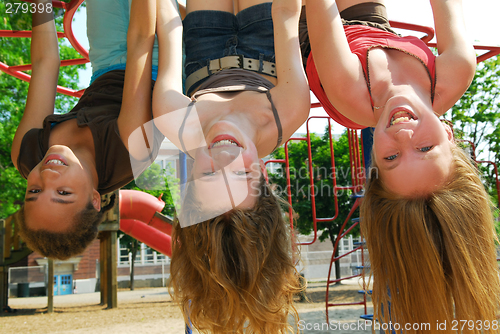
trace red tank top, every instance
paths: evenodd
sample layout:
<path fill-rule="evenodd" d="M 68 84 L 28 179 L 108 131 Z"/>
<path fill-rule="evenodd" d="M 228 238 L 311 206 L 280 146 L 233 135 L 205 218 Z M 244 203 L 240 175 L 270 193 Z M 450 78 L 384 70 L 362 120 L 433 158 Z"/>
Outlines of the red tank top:
<path fill-rule="evenodd" d="M 370 84 L 368 80 L 368 51 L 374 47 L 381 47 L 399 50 L 420 60 L 423 65 L 426 69 L 431 83 L 431 100 L 433 103 L 434 97 L 436 79 L 435 72 L 435 56 L 427 46 L 419 38 L 412 36 L 401 37 L 389 32 L 376 28 L 360 25 L 348 25 L 343 27 L 352 53 L 356 54 L 361 62 L 373 107 Z M 338 123 L 346 127 L 354 129 L 361 129 L 365 127 L 354 122 L 337 111 L 328 99 L 319 79 L 311 52 L 309 56 L 306 69 L 310 87 L 330 117 Z"/>

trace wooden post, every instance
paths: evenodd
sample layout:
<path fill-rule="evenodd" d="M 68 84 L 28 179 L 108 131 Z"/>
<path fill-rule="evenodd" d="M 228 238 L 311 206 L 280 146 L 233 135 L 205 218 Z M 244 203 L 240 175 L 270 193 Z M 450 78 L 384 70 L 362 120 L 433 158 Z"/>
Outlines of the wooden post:
<path fill-rule="evenodd" d="M 6 308 L 8 307 L 8 287 L 9 289 L 8 280 L 8 266 L 2 266 L 4 265 L 0 266 L 0 312 Z"/>
<path fill-rule="evenodd" d="M 4 248 L 6 236 L 5 235 L 5 220 L 1 219 L 0 222 L 0 312 L 4 312 L 2 310 L 8 306 L 8 267 L 4 266 L 4 262 L 5 252 Z"/>
<path fill-rule="evenodd" d="M 3 254 L 2 259 L 5 259 L 10 257 L 11 253 L 11 249 L 12 243 L 11 245 L 12 237 L 12 221 L 13 217 L 11 214 L 5 221 L 2 227 L 3 237 L 2 236 L 3 242 Z"/>
<path fill-rule="evenodd" d="M 117 238 L 117 233 L 112 231 L 105 231 L 100 233 L 100 248 L 101 252 L 100 254 L 101 258 L 100 267 L 101 271 L 100 275 L 101 291 L 101 305 L 107 304 L 107 308 L 116 308 L 117 306 L 117 250 L 116 246 Z"/>
<path fill-rule="evenodd" d="M 101 197 L 102 206 L 108 204 L 112 195 L 116 196 L 114 207 L 105 215 L 105 220 L 99 225 L 100 253 L 100 277 L 101 299 L 101 305 L 107 304 L 108 309 L 117 307 L 117 232 L 119 229 L 119 189 L 114 192 Z"/>
<path fill-rule="evenodd" d="M 100 294 L 100 305 L 105 305 L 107 302 L 107 282 L 106 259 L 106 232 L 99 232 L 100 246 L 100 251 L 99 272 Z"/>
<path fill-rule="evenodd" d="M 108 258 L 107 263 L 107 281 L 108 291 L 107 298 L 108 296 L 107 304 L 107 308 L 118 308 L 117 299 L 117 249 L 116 245 L 117 239 L 117 232 L 108 232 L 110 235 L 107 244 L 108 251 L 107 254 Z"/>
<path fill-rule="evenodd" d="M 49 258 L 48 261 L 48 284 L 47 288 L 48 306 L 47 312 L 49 313 L 53 313 L 54 309 L 53 301 L 54 295 L 54 264 L 53 260 Z"/>

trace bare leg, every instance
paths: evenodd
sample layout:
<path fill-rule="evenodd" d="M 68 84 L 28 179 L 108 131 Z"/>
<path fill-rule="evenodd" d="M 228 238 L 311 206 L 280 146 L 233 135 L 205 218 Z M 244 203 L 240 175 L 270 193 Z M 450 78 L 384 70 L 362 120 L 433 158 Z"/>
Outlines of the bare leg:
<path fill-rule="evenodd" d="M 235 4 L 236 3 L 239 5 L 235 6 L 235 12 L 233 13 L 237 14 L 240 11 L 253 6 L 256 5 L 269 2 L 272 2 L 272 0 L 235 0 Z"/>
<path fill-rule="evenodd" d="M 233 0 L 186 0 L 186 5 L 187 13 L 200 10 L 213 10 L 224 11 L 228 12 L 233 13 L 234 9 L 233 8 Z"/>

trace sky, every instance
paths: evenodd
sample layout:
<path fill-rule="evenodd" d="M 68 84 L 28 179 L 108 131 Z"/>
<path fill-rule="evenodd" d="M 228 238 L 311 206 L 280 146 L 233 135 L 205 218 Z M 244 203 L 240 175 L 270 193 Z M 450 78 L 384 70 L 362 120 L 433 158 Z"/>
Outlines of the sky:
<path fill-rule="evenodd" d="M 463 4 L 465 21 L 469 39 L 477 45 L 500 46 L 500 35 L 497 21 L 500 10 L 500 0 L 462 0 Z M 385 0 L 389 18 L 391 20 L 416 24 L 427 26 L 434 27 L 432 12 L 429 0 Z M 88 48 L 88 41 L 86 35 L 86 17 L 85 8 L 75 15 L 75 20 L 73 23 L 73 29 L 76 37 L 84 47 Z M 80 72 L 80 88 L 84 88 L 88 86 L 91 75 L 90 64 L 87 64 L 86 69 Z M 323 133 L 326 125 L 326 120 L 312 120 L 310 123 L 310 131 L 318 133 Z M 311 110 L 310 116 L 327 116 L 322 108 L 315 108 Z M 342 133 L 345 129 L 333 122 L 333 133 Z M 297 130 L 298 133 L 306 133 L 306 128 L 304 124 L 302 127 Z M 311 93 L 311 98 L 313 102 L 317 102 L 317 99 Z M 401 33 L 406 35 L 412 33 L 407 31 L 401 31 Z"/>

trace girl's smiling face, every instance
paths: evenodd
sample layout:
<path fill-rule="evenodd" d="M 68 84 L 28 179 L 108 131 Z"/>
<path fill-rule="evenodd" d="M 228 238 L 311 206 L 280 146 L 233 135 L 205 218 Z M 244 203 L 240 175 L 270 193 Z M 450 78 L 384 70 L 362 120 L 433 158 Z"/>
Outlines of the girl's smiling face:
<path fill-rule="evenodd" d="M 403 197 L 411 197 L 428 194 L 440 188 L 450 176 L 453 161 L 451 150 L 453 144 L 453 134 L 448 125 L 442 123 L 429 106 L 417 99 L 412 101 L 404 96 L 399 96 L 389 99 L 374 131 L 374 143 L 373 147 L 375 162 L 379 170 L 379 176 L 388 190 Z"/>

